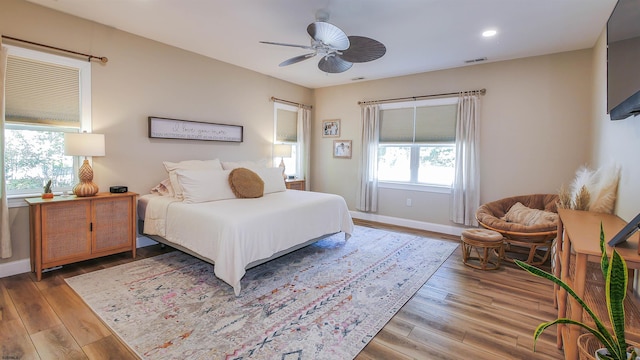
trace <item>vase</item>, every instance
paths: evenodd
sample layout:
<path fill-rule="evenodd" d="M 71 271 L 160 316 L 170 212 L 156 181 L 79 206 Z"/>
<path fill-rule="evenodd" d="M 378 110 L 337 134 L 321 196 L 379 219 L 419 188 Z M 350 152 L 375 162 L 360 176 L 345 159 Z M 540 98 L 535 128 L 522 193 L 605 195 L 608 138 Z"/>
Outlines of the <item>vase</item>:
<path fill-rule="evenodd" d="M 41 197 L 43 198 L 41 199 L 51 199 L 55 196 L 54 195 L 53 193 L 43 193 Z"/>
<path fill-rule="evenodd" d="M 607 354 L 606 348 L 602 348 L 603 345 L 597 339 L 593 334 L 589 333 L 584 333 L 578 337 L 579 360 L 599 360 L 598 353 L 603 354 Z M 636 348 L 640 347 L 640 344 L 631 341 L 627 341 L 628 344 Z M 640 356 L 636 356 L 635 360 L 640 360 Z"/>
<path fill-rule="evenodd" d="M 608 353 L 607 349 L 605 348 L 600 348 L 602 349 L 598 349 L 595 353 L 595 359 L 597 360 L 601 358 L 598 355 L 598 354 L 603 355 L 607 355 Z M 631 360 L 633 359 L 630 359 L 631 353 L 627 352 L 627 360 Z M 640 360 L 640 355 L 637 355 L 634 360 Z"/>

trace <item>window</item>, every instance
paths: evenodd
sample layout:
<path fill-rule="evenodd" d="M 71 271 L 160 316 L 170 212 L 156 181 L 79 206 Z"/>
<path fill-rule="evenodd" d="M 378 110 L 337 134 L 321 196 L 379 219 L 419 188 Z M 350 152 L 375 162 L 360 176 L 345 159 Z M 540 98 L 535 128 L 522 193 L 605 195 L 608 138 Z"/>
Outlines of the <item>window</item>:
<path fill-rule="evenodd" d="M 274 131 L 274 144 L 286 144 L 291 146 L 291 157 L 287 158 L 273 157 L 273 165 L 278 166 L 283 159 L 285 166 L 285 174 L 295 176 L 299 178 L 302 177 L 298 170 L 298 159 L 297 157 L 299 145 L 298 138 L 298 108 L 294 106 L 274 102 L 274 116 L 275 120 Z"/>
<path fill-rule="evenodd" d="M 457 98 L 448 98 L 387 104 L 381 104 L 380 109 L 380 132 L 378 152 L 378 180 L 382 182 L 428 186 L 452 187 L 455 169 L 455 130 L 457 106 Z"/>
<path fill-rule="evenodd" d="M 44 184 L 51 178 L 54 191 L 70 190 L 77 181 L 78 158 L 64 155 L 64 132 L 90 131 L 91 118 L 90 113 L 90 75 L 91 66 L 88 62 L 13 46 L 5 45 L 8 49 L 7 70 L 5 85 L 5 173 L 8 195 L 21 195 L 41 193 Z"/>

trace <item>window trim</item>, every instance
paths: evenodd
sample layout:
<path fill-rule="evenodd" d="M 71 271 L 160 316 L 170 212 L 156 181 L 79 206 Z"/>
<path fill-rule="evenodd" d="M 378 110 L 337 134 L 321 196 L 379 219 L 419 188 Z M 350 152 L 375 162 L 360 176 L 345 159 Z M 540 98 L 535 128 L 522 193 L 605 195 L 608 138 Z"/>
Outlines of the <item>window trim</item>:
<path fill-rule="evenodd" d="M 8 50 L 8 56 L 13 56 L 60 65 L 76 68 L 79 70 L 80 112 L 80 127 L 75 131 L 80 132 L 92 132 L 91 96 L 91 63 L 86 61 L 21 47 L 13 45 L 3 44 Z M 39 196 L 41 192 L 33 192 L 11 193 L 7 191 L 8 207 L 15 207 L 28 206 L 24 199 L 26 198 Z M 27 129 L 55 129 L 63 132 L 76 128 L 40 125 L 30 125 L 9 123 L 5 123 L 5 126 L 16 127 L 21 127 Z M 79 166 L 79 157 L 76 157 L 74 164 L 74 171 L 77 172 L 75 167 Z M 90 163 L 92 163 L 92 157 L 87 157 Z"/>
<path fill-rule="evenodd" d="M 418 171 L 412 173 L 410 182 L 399 182 L 378 180 L 378 184 L 379 188 L 396 189 L 412 191 L 417 191 L 439 193 L 445 193 L 450 194 L 454 185 L 448 186 L 433 184 L 418 183 L 413 177 L 417 177 Z M 415 109 L 419 107 L 449 105 L 456 105 L 459 101 L 457 97 L 444 97 L 442 98 L 428 99 L 397 102 L 385 103 L 379 105 L 379 111 L 388 110 L 410 108 L 414 108 L 414 121 L 415 119 Z M 442 145 L 442 143 L 403 143 L 388 143 L 378 144 L 378 149 L 382 146 L 409 146 L 412 148 L 410 161 L 413 169 L 419 157 L 419 152 L 413 151 L 414 147 L 434 145 Z M 454 146 L 455 149 L 455 141 Z"/>

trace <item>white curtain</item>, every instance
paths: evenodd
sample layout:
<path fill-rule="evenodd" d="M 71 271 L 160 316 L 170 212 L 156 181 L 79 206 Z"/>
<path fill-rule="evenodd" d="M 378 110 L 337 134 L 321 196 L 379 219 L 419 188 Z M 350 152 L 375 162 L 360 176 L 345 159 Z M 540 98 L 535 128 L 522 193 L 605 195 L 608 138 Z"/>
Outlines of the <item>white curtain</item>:
<path fill-rule="evenodd" d="M 479 92 L 466 92 L 459 95 L 456 126 L 456 150 L 455 173 L 451 199 L 452 203 L 450 220 L 455 223 L 471 226 L 477 226 L 478 224 L 475 218 L 475 212 L 479 206 L 480 175 L 479 168 Z"/>
<path fill-rule="evenodd" d="M 297 123 L 298 128 L 297 132 L 299 137 L 299 144 L 300 154 L 298 157 L 297 169 L 301 169 L 301 173 L 305 181 L 305 189 L 310 191 L 310 157 L 311 121 L 311 110 L 300 107 L 297 113 Z"/>
<path fill-rule="evenodd" d="M 0 44 L 0 146 L 0 190 L 1 196 L 0 203 L 0 258 L 8 258 L 12 256 L 12 249 L 10 235 L 10 227 L 8 206 L 5 177 L 4 166 L 5 141 L 4 138 L 5 116 L 5 84 L 7 61 L 7 57 L 8 49 Z"/>
<path fill-rule="evenodd" d="M 356 201 L 356 208 L 361 211 L 370 212 L 377 212 L 378 194 L 377 165 L 378 159 L 379 127 L 379 105 L 364 105 L 361 107 L 362 131 L 362 156 L 359 188 Z"/>

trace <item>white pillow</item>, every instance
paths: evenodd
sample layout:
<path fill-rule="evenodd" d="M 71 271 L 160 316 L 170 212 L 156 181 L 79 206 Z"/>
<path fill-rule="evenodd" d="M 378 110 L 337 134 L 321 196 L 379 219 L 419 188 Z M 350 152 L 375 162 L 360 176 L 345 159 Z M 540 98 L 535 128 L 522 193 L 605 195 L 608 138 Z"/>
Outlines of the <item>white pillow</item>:
<path fill-rule="evenodd" d="M 222 161 L 221 163 L 223 170 L 232 170 L 236 168 L 246 168 L 255 172 L 256 169 L 263 169 L 267 167 L 267 161 L 246 161 L 230 162 Z"/>
<path fill-rule="evenodd" d="M 285 191 L 286 187 L 282 172 L 284 169 L 277 167 L 273 168 L 261 168 L 252 171 L 256 172 L 260 176 L 264 183 L 264 194 Z"/>
<path fill-rule="evenodd" d="M 175 171 L 180 169 L 189 170 L 223 170 L 219 159 L 215 159 L 213 160 L 189 160 L 178 162 L 179 163 L 167 162 L 168 161 L 163 162 L 166 170 L 169 174 L 169 178 L 173 188 L 174 192 L 176 198 L 183 199 L 182 188 L 176 176 Z"/>
<path fill-rule="evenodd" d="M 197 203 L 211 201 L 230 199 L 236 198 L 228 182 L 230 170 L 186 170 L 180 169 L 175 171 L 183 191 L 183 201 L 187 203 Z"/>

